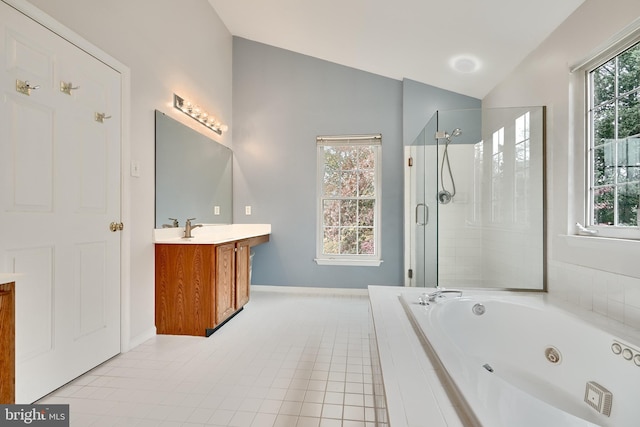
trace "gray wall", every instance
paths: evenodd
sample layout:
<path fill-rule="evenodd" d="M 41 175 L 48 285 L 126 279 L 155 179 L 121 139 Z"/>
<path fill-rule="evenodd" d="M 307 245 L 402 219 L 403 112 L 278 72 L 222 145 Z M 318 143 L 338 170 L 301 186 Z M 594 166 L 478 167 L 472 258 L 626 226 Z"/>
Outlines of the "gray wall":
<path fill-rule="evenodd" d="M 256 247 L 253 268 L 253 284 L 266 285 L 362 288 L 372 284 L 403 285 L 403 82 L 376 75 L 240 38 L 234 36 L 233 47 L 234 186 L 234 223 L 272 223 L 272 235 L 269 243 Z M 378 267 L 319 266 L 314 262 L 316 238 L 316 150 L 315 139 L 318 135 L 364 134 L 379 133 L 383 134 L 382 163 L 382 265 Z M 412 87 L 421 92 L 411 97 L 412 106 L 420 104 L 419 99 L 437 94 L 434 100 L 421 100 L 426 105 L 459 107 L 460 95 L 413 82 Z M 417 115 L 415 128 L 424 126 L 429 116 Z M 246 216 L 244 208 L 252 205 L 252 216 Z"/>
<path fill-rule="evenodd" d="M 437 111 L 445 111 L 444 116 L 448 116 L 446 110 L 456 110 L 481 108 L 481 100 L 428 85 L 408 79 L 404 79 L 403 84 L 403 137 L 404 145 L 410 145 L 420 133 L 424 127 Z M 456 127 L 463 128 L 463 135 L 479 134 L 478 124 L 466 117 L 463 121 L 462 113 L 454 113 L 455 119 L 450 126 L 448 123 L 441 124 L 441 130 L 446 130 L 450 132 Z M 476 131 L 469 132 L 471 127 Z M 455 143 L 460 143 L 460 137 Z M 474 143 L 479 141 L 468 142 Z M 472 122 L 473 126 L 469 126 Z"/>

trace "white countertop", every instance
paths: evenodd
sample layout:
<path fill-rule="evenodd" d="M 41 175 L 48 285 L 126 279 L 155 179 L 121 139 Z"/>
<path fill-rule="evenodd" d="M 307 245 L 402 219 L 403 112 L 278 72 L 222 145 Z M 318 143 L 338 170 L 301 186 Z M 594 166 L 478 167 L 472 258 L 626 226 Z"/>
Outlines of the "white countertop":
<path fill-rule="evenodd" d="M 0 284 L 4 284 L 14 282 L 23 274 L 15 273 L 0 273 Z"/>
<path fill-rule="evenodd" d="M 265 235 L 271 234 L 271 224 L 231 224 L 227 225 L 203 224 L 204 226 L 192 229 L 192 238 L 184 239 L 184 227 L 172 228 L 154 229 L 153 234 L 153 240 L 155 244 L 221 244 L 227 242 Z"/>

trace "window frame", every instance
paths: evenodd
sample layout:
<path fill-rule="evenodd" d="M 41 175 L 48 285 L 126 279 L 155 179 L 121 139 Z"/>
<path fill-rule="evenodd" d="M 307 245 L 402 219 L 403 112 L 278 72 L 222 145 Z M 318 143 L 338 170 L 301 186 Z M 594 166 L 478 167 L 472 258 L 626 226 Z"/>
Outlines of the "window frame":
<path fill-rule="evenodd" d="M 600 225 L 593 223 L 594 211 L 593 190 L 595 186 L 594 153 L 596 149 L 594 130 L 593 110 L 595 109 L 593 92 L 594 88 L 592 72 L 601 66 L 616 58 L 628 50 L 640 44 L 640 31 L 635 31 L 622 39 L 610 44 L 609 47 L 591 59 L 574 68 L 571 72 L 578 71 L 584 80 L 584 102 L 582 108 L 584 120 L 584 188 L 583 221 L 584 227 L 578 222 L 576 233 L 582 235 L 606 238 L 636 240 L 640 240 L 640 220 L 636 226 Z M 619 96 L 618 89 L 618 82 L 616 82 L 614 102 L 617 102 Z"/>
<path fill-rule="evenodd" d="M 381 215 L 382 193 L 381 189 L 382 147 L 382 134 L 356 135 L 320 136 L 316 138 L 317 163 L 316 184 L 316 213 L 317 217 L 316 224 L 316 256 L 314 260 L 318 265 L 363 266 L 378 266 L 382 263 L 381 250 Z M 324 146 L 357 146 L 374 146 L 375 156 L 374 185 L 375 191 L 374 198 L 374 223 L 373 228 L 374 254 L 324 254 L 324 219 L 323 202 L 326 198 L 323 193 L 324 171 L 325 163 Z"/>

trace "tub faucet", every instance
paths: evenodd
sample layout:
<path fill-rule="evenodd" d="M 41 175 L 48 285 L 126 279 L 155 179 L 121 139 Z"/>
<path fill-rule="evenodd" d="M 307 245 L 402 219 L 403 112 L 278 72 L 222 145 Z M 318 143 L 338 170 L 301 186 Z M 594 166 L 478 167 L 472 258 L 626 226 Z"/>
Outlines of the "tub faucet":
<path fill-rule="evenodd" d="M 196 219 L 194 218 L 190 218 L 186 220 L 185 227 L 184 237 L 182 238 L 191 238 L 193 237 L 191 233 L 193 228 L 202 227 L 202 224 L 191 225 L 191 221 Z"/>
<path fill-rule="evenodd" d="M 443 297 L 443 294 L 455 293 L 458 294 L 458 297 L 462 297 L 462 291 L 458 290 L 450 289 L 452 290 L 446 289 L 438 289 L 433 292 L 422 294 L 419 298 L 419 304 L 425 305 L 429 302 L 435 302 L 437 297 Z"/>

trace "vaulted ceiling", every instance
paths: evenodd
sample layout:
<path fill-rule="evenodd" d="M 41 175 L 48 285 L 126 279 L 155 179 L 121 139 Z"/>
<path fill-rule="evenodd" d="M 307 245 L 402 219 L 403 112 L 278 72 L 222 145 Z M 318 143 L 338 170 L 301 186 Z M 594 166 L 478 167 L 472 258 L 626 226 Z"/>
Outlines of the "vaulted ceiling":
<path fill-rule="evenodd" d="M 321 0 L 208 0 L 233 35 L 399 80 L 407 78 L 481 99 L 506 76 L 585 0 Z"/>

